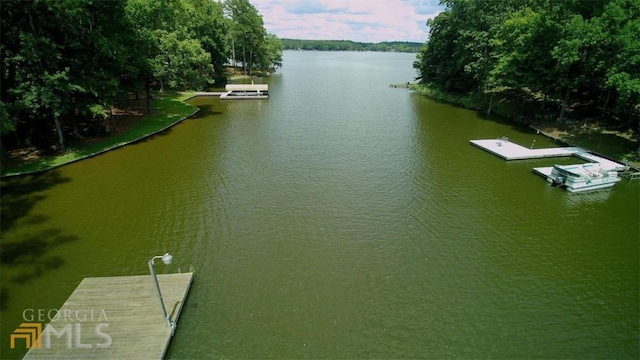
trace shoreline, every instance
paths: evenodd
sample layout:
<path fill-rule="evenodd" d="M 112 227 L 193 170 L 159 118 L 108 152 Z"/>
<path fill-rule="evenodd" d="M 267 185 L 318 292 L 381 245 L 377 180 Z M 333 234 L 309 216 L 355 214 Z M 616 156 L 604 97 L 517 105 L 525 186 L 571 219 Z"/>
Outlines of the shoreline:
<path fill-rule="evenodd" d="M 138 127 L 142 127 L 148 123 L 152 123 L 157 122 L 159 127 L 153 128 L 139 136 L 133 134 L 130 128 L 120 134 L 110 137 L 106 137 L 98 141 L 96 147 L 102 142 L 107 142 L 112 141 L 118 137 L 123 137 L 123 139 L 112 144 L 92 150 L 81 147 L 64 153 L 52 156 L 44 156 L 39 159 L 24 163 L 4 169 L 0 175 L 1 179 L 29 175 L 35 175 L 83 160 L 97 156 L 105 153 L 140 141 L 160 133 L 195 115 L 200 109 L 185 102 L 194 97 L 199 96 L 194 92 L 179 92 L 174 95 L 168 94 L 153 100 L 152 105 L 157 105 L 154 108 L 155 112 L 143 115 L 143 118 L 136 121 Z M 173 116 L 166 111 L 173 103 L 180 103 L 183 111 Z M 158 104 L 158 100 L 164 101 Z"/>
<path fill-rule="evenodd" d="M 562 122 L 556 121 L 549 113 L 531 116 L 539 111 L 534 106 L 522 107 L 515 103 L 511 103 L 501 108 L 496 105 L 502 99 L 498 98 L 492 100 L 493 105 L 491 115 L 504 119 L 515 124 L 522 124 L 556 142 L 571 146 L 580 147 L 592 153 L 611 160 L 629 165 L 640 172 L 640 141 L 636 139 L 639 135 L 632 136 L 628 132 L 613 131 L 594 125 L 587 126 L 585 119 L 573 119 Z M 409 89 L 420 95 L 436 101 L 471 110 L 484 113 L 491 100 L 480 97 L 465 96 L 446 93 L 429 88 L 421 84 L 412 84 Z M 509 99 L 505 97 L 505 102 L 510 103 Z M 585 123 L 581 127 L 580 123 Z"/>
<path fill-rule="evenodd" d="M 557 137 L 544 131 L 539 129 L 536 125 L 529 125 L 529 127 L 537 132 L 541 135 L 550 139 L 554 141 L 565 145 L 569 147 L 582 147 L 577 145 L 576 145 L 566 141 L 566 140 Z M 601 153 L 586 149 L 588 152 L 598 156 L 612 161 L 619 162 L 623 163 L 636 171 L 640 172 L 640 164 L 635 162 L 623 162 L 620 160 L 610 156 Z"/>
<path fill-rule="evenodd" d="M 108 142 L 118 137 L 123 137 L 123 140 L 101 147 L 94 144 L 95 150 L 87 149 L 82 146 L 78 149 L 74 149 L 64 153 L 52 156 L 44 156 L 38 159 L 6 168 L 1 170 L 0 178 L 8 178 L 27 175 L 35 175 L 83 160 L 97 156 L 118 148 L 135 143 L 160 133 L 195 115 L 200 109 L 185 102 L 198 96 L 198 92 L 178 92 L 173 94 L 166 94 L 154 100 L 156 107 L 153 109 L 161 111 L 143 115 L 142 119 L 136 120 L 137 126 L 142 127 L 145 121 L 150 122 L 158 121 L 160 127 L 151 129 L 141 135 L 137 135 L 129 128 L 120 134 L 98 140 L 98 145 L 102 142 Z M 581 147 L 597 155 L 626 164 L 640 172 L 640 148 L 636 159 L 631 160 L 592 150 L 593 146 L 586 146 L 582 144 L 577 144 L 562 136 L 565 131 L 557 124 L 534 123 L 529 125 L 529 128 L 556 142 L 572 146 Z M 423 86 L 412 84 L 410 89 L 425 97 L 476 111 L 481 111 L 475 106 L 470 106 L 469 99 L 446 96 L 438 96 L 438 92 L 432 92 Z M 172 119 L 166 108 L 172 103 L 180 103 L 182 108 L 176 119 Z M 505 117 L 514 122 L 518 122 L 508 114 L 502 114 L 496 111 L 495 115 Z M 548 130 L 549 125 L 553 131 Z"/>
<path fill-rule="evenodd" d="M 143 121 L 159 121 L 149 118 L 159 118 L 160 128 L 154 128 L 140 136 L 133 136 L 130 128 L 119 134 L 98 139 L 94 145 L 109 141 L 116 137 L 123 137 L 124 140 L 93 150 L 87 150 L 86 146 L 81 146 L 77 149 L 73 148 L 67 150 L 60 154 L 39 156 L 34 160 L 23 162 L 13 165 L 0 167 L 0 179 L 29 175 L 35 175 L 83 160 L 94 157 L 118 148 L 135 143 L 160 133 L 195 115 L 200 109 L 185 102 L 200 95 L 195 91 L 178 91 L 157 95 L 152 101 L 152 105 L 161 105 L 163 112 L 154 107 L 155 112 L 143 115 L 143 119 L 135 120 L 139 127 Z M 172 115 L 168 113 L 164 107 L 168 106 L 170 102 L 179 102 L 185 111 L 178 114 L 179 118 L 171 121 Z M 228 77 L 228 81 L 243 81 L 253 78 L 249 75 L 231 72 Z M 162 103 L 156 103 L 159 99 Z M 86 154 L 78 154 L 86 151 Z"/>

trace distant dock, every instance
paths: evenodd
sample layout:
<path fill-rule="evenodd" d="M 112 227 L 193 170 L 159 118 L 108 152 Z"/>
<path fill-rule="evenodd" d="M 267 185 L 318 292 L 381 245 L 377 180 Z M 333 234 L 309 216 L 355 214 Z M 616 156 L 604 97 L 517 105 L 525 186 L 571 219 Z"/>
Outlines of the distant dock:
<path fill-rule="evenodd" d="M 161 359 L 165 356 L 193 279 L 193 272 L 177 274 L 162 274 L 157 276 L 168 315 L 175 326 L 168 326 L 163 316 L 160 303 L 151 275 L 85 278 L 78 286 L 46 327 L 23 359 Z"/>
<path fill-rule="evenodd" d="M 410 88 L 411 85 L 413 85 L 409 82 L 405 82 L 407 83 L 398 83 L 390 84 L 389 87 L 392 88 Z"/>
<path fill-rule="evenodd" d="M 575 156 L 584 160 L 595 163 L 600 163 L 603 169 L 619 171 L 623 171 L 628 167 L 625 165 L 591 153 L 586 150 L 578 147 L 562 147 L 552 148 L 530 149 L 512 142 L 505 138 L 495 139 L 470 140 L 471 144 L 506 160 L 517 160 Z M 546 168 L 538 168 L 536 169 L 545 169 L 541 171 L 533 170 L 542 175 L 547 173 Z"/>
<path fill-rule="evenodd" d="M 193 96 L 213 96 L 218 97 L 226 93 L 224 92 L 195 92 Z"/>

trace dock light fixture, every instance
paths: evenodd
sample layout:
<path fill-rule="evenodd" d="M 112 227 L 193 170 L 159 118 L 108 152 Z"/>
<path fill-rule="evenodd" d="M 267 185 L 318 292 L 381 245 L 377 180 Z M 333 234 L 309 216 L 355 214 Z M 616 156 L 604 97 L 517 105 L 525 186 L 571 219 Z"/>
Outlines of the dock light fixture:
<path fill-rule="evenodd" d="M 148 261 L 148 264 L 150 272 L 154 281 L 161 307 L 162 307 L 163 315 L 166 321 L 167 326 L 172 328 L 172 333 L 175 325 L 167 313 L 160 288 L 157 276 L 155 269 L 154 261 L 157 259 L 161 259 L 165 265 L 169 265 L 172 261 L 173 256 L 168 253 L 163 254 L 165 255 L 159 256 L 155 256 Z"/>

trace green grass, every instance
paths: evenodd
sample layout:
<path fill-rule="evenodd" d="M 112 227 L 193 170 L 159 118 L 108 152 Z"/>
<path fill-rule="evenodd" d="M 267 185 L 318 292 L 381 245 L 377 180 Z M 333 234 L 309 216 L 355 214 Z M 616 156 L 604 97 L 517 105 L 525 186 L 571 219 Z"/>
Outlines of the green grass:
<path fill-rule="evenodd" d="M 42 156 L 36 160 L 10 166 L 3 166 L 1 176 L 7 176 L 40 172 L 94 156 L 102 153 L 137 141 L 162 131 L 176 124 L 197 112 L 198 108 L 183 102 L 193 96 L 193 93 L 186 92 L 184 93 L 166 93 L 152 100 L 152 113 L 144 116 L 134 122 L 125 132 L 111 136 L 89 144 L 71 144 L 64 153 L 47 156 Z"/>

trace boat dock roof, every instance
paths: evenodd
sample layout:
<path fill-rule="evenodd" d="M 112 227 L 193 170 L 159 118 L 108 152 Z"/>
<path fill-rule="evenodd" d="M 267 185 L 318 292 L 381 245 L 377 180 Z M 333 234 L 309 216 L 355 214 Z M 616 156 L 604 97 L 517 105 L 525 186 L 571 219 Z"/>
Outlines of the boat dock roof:
<path fill-rule="evenodd" d="M 228 84 L 224 87 L 226 91 L 268 91 L 268 84 Z"/>

